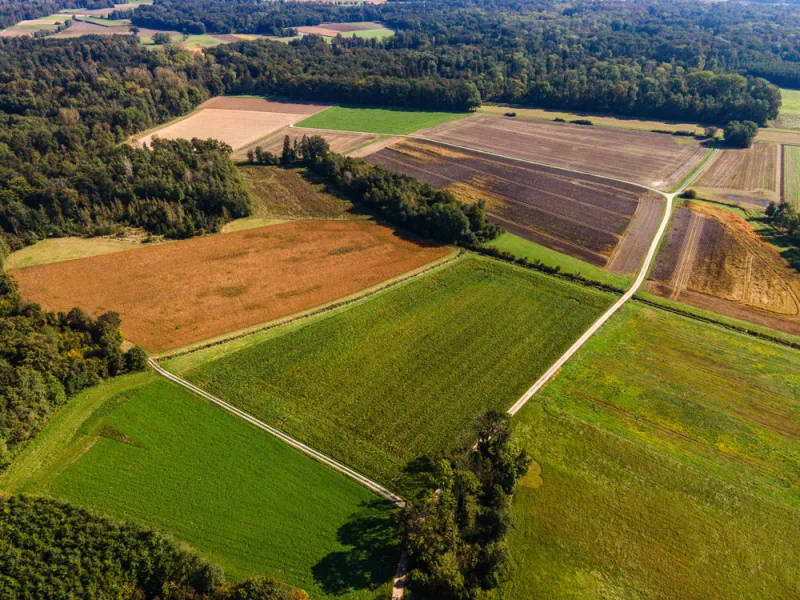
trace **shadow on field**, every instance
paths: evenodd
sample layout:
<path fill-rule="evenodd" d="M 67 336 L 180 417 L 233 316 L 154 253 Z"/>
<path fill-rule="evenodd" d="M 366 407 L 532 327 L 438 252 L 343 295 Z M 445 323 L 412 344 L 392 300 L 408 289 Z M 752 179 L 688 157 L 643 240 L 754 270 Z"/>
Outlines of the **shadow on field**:
<path fill-rule="evenodd" d="M 333 595 L 340 595 L 355 590 L 369 589 L 374 590 L 390 581 L 396 568 L 399 557 L 399 544 L 392 518 L 393 510 L 390 503 L 378 499 L 361 503 L 359 511 L 351 516 L 350 520 L 337 530 L 337 539 L 341 544 L 349 547 L 347 551 L 332 552 L 319 561 L 312 569 L 313 576 L 326 593 Z"/>

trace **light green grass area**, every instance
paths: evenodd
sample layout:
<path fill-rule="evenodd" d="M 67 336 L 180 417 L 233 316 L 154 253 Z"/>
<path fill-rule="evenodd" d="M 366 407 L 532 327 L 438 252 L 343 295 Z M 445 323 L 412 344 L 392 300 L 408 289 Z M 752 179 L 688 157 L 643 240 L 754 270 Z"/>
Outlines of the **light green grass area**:
<path fill-rule="evenodd" d="M 783 145 L 784 161 L 784 171 L 783 175 L 784 179 L 784 201 L 790 204 L 796 209 L 800 209 L 800 146 Z"/>
<path fill-rule="evenodd" d="M 64 237 L 66 238 L 51 238 L 43 240 L 12 253 L 5 261 L 5 267 L 9 269 L 20 268 L 49 263 L 76 259 L 128 250 L 143 246 L 140 242 L 100 237 L 92 238 Z"/>
<path fill-rule="evenodd" d="M 310 459 L 275 438 L 151 373 L 117 378 L 74 398 L 25 450 L 0 482 L 5 492 L 44 493 L 127 520 L 135 520 L 169 532 L 221 566 L 232 580 L 263 573 L 305 590 L 314 598 L 385 598 L 398 556 L 389 504 L 356 483 Z"/>
<path fill-rule="evenodd" d="M 358 38 L 369 39 L 384 39 L 393 36 L 395 32 L 393 30 L 382 27 L 378 28 L 348 32 L 342 36 L 347 36 L 354 35 Z"/>
<path fill-rule="evenodd" d="M 800 90 L 796 90 L 781 88 L 781 95 L 782 105 L 777 119 L 769 123 L 769 127 L 778 129 L 795 130 L 800 129 Z"/>
<path fill-rule="evenodd" d="M 302 127 L 372 133 L 393 134 L 406 134 L 452 120 L 466 116 L 470 113 L 437 112 L 372 108 L 363 108 L 335 106 L 314 115 L 300 122 L 296 127 Z"/>
<path fill-rule="evenodd" d="M 628 289 L 633 282 L 634 277 L 615 274 L 598 267 L 527 240 L 509 233 L 505 233 L 488 244 L 488 245 L 510 253 L 518 257 L 527 258 L 532 261 L 537 259 L 543 264 L 550 267 L 559 267 L 562 272 L 582 276 L 603 283 L 616 286 L 622 289 Z"/>
<path fill-rule="evenodd" d="M 227 43 L 208 34 L 201 34 L 197 35 L 170 35 L 171 45 L 178 45 L 187 50 L 195 50 L 205 48 L 210 48 Z M 160 47 L 153 42 L 152 36 L 140 36 L 139 41 L 140 45 L 155 48 Z"/>
<path fill-rule="evenodd" d="M 98 17 L 88 16 L 78 16 L 77 20 L 105 27 L 119 27 L 126 26 L 131 24 L 129 20 L 118 20 Z"/>
<path fill-rule="evenodd" d="M 347 464 L 387 484 L 394 486 L 406 464 L 425 453 L 433 455 L 474 444 L 474 421 L 489 408 L 507 410 L 613 300 L 614 296 L 474 255 L 468 255 L 455 263 L 332 315 L 324 315 L 306 323 L 233 343 L 167 362 L 169 369 L 182 373 L 195 384 Z"/>
<path fill-rule="evenodd" d="M 8 28 L 9 30 L 13 30 L 35 32 L 39 31 L 54 32 L 58 26 L 64 23 L 72 17 L 68 15 L 56 13 L 30 20 L 22 21 Z"/>
<path fill-rule="evenodd" d="M 741 598 L 796 599 L 800 585 L 797 557 L 800 553 L 800 352 L 781 347 L 647 307 L 627 305 L 597 334 L 544 390 L 515 415 L 515 429 L 540 467 L 523 480 L 514 497 L 514 526 L 509 540 L 513 566 L 511 580 L 498 596 L 508 600 L 520 598 L 702 598 L 706 600 Z"/>

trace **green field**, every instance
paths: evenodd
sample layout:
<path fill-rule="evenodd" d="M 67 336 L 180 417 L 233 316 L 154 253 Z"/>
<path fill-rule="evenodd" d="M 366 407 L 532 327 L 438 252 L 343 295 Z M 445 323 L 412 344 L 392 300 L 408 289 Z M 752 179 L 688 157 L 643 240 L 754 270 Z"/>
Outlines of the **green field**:
<path fill-rule="evenodd" d="M 139 521 L 171 533 L 223 567 L 230 580 L 263 573 L 308 591 L 312 598 L 384 598 L 398 558 L 389 505 L 364 488 L 303 455 L 268 434 L 150 373 L 122 377 L 91 389 L 72 400 L 23 452 L 0 481 L 0 491 L 44 493 L 123 519 Z"/>
<path fill-rule="evenodd" d="M 702 598 L 706 600 L 740 598 L 796 598 L 800 589 L 800 550 L 800 352 L 642 306 L 628 305 L 595 336 L 547 387 L 515 416 L 516 430 L 541 468 L 524 479 L 514 498 L 515 527 L 509 539 L 514 573 L 501 598 Z"/>
<path fill-rule="evenodd" d="M 800 129 L 800 90 L 794 90 L 781 88 L 781 96 L 782 104 L 778 117 L 775 121 L 770 122 L 770 126 L 787 129 Z"/>
<path fill-rule="evenodd" d="M 129 20 L 117 20 L 97 17 L 89 16 L 79 16 L 75 19 L 81 21 L 105 27 L 120 27 L 125 26 L 131 24 Z"/>
<path fill-rule="evenodd" d="M 784 175 L 784 196 L 783 201 L 788 203 L 796 209 L 800 209 L 800 146 L 783 145 L 784 159 Z"/>
<path fill-rule="evenodd" d="M 552 267 L 558 267 L 565 273 L 582 275 L 587 278 L 624 289 L 628 289 L 633 282 L 634 277 L 615 274 L 603 269 L 524 239 L 509 233 L 504 233 L 488 245 L 510 253 L 518 257 L 538 260 L 544 265 Z"/>
<path fill-rule="evenodd" d="M 377 28 L 364 30 L 360 30 L 343 34 L 343 36 L 348 35 L 346 36 L 354 35 L 355 37 L 367 39 L 383 39 L 394 35 L 394 31 L 390 29 L 381 27 L 383 28 Z"/>
<path fill-rule="evenodd" d="M 185 374 L 192 382 L 358 470 L 393 486 L 407 463 L 425 453 L 435 455 L 474 442 L 473 423 L 488 408 L 507 409 L 613 300 L 613 296 L 471 254 L 447 267 L 373 297 L 333 315 L 324 315 L 306 324 L 234 341 L 228 348 L 216 347 L 166 363 L 171 370 Z"/>
<path fill-rule="evenodd" d="M 387 134 L 406 134 L 465 116 L 469 113 L 436 112 L 393 109 L 345 107 L 335 106 L 314 115 L 300 122 L 296 127 L 302 127 Z"/>

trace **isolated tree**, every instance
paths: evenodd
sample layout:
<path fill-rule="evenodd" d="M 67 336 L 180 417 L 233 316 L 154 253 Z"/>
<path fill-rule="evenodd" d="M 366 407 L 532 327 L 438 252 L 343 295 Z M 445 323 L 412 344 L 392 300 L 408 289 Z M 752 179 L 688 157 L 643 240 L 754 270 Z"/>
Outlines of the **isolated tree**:
<path fill-rule="evenodd" d="M 154 44 L 159 45 L 167 45 L 171 44 L 171 36 L 167 33 L 162 32 L 158 32 L 152 35 L 152 39 Z"/>
<path fill-rule="evenodd" d="M 725 144 L 731 147 L 738 148 L 749 148 L 752 144 L 758 132 L 758 128 L 757 124 L 751 121 L 731 121 L 725 126 L 724 135 Z"/>
<path fill-rule="evenodd" d="M 281 163 L 287 166 L 292 164 L 295 162 L 296 154 L 295 150 L 292 145 L 289 135 L 285 135 L 283 143 L 283 148 L 281 158 Z"/>

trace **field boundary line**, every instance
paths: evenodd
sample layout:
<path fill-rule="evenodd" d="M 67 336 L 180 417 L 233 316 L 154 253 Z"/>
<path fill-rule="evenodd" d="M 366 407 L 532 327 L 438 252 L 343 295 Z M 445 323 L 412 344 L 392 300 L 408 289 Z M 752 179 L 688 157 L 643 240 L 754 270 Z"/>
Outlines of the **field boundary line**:
<path fill-rule="evenodd" d="M 679 189 L 671 193 L 658 192 L 665 200 L 664 217 L 651 243 L 650 247 L 636 279 L 630 289 L 622 296 L 560 357 L 508 411 L 508 415 L 514 415 L 541 389 L 554 377 L 563 366 L 625 303 L 633 297 L 647 277 L 651 264 L 670 221 L 673 210 L 673 199 L 679 194 L 703 171 L 709 160 L 707 159 L 695 172 L 682 183 Z M 712 157 L 717 155 L 720 150 L 714 149 L 711 153 Z"/>
<path fill-rule="evenodd" d="M 440 268 L 445 268 L 465 254 L 464 249 L 458 248 L 441 258 L 401 275 L 350 295 L 304 311 L 290 315 L 201 341 L 152 356 L 157 360 L 168 360 L 206 349 L 282 326 L 312 318 L 330 311 L 347 306 L 406 283 Z"/>
<path fill-rule="evenodd" d="M 323 464 L 345 475 L 365 487 L 382 496 L 401 508 L 405 506 L 405 501 L 391 491 L 354 470 L 293 438 L 236 407 L 207 392 L 165 369 L 155 359 L 151 358 L 147 362 L 156 372 L 172 382 L 192 392 L 224 409 L 230 413 L 250 423 L 260 429 L 270 434 L 301 452 Z"/>

